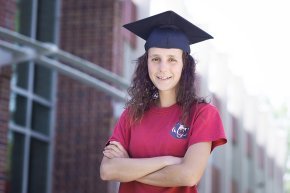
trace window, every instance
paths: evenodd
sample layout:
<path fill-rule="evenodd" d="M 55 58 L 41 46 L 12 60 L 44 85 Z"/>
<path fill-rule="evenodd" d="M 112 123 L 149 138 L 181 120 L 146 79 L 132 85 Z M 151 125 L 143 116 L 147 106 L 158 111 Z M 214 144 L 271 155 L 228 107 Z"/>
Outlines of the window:
<path fill-rule="evenodd" d="M 30 145 L 29 165 L 29 169 L 28 173 L 29 173 L 28 191 L 29 193 L 33 193 L 46 192 L 47 184 L 47 171 L 48 161 L 47 163 L 48 157 L 48 143 L 44 142 L 44 141 L 32 138 Z"/>
<path fill-rule="evenodd" d="M 46 67 L 35 65 L 34 72 L 34 93 L 37 95 L 49 100 L 51 99 L 51 92 L 52 76 L 52 72 L 51 70 L 46 68 Z"/>
<path fill-rule="evenodd" d="M 21 192 L 23 183 L 23 172 L 24 152 L 24 146 L 25 140 L 24 136 L 16 132 L 11 131 L 9 132 L 8 141 L 8 155 L 10 159 L 8 159 L 8 180 L 9 178 L 8 184 L 7 182 L 9 188 L 8 192 L 14 193 L 19 192 Z"/>
<path fill-rule="evenodd" d="M 13 71 L 15 71 L 14 76 L 15 76 L 14 78 L 17 86 L 24 89 L 28 89 L 28 77 L 29 67 L 29 63 L 25 62 L 15 66 L 15 70 Z"/>
<path fill-rule="evenodd" d="M 26 119 L 27 103 L 27 99 L 26 97 L 19 94 L 13 93 L 12 93 L 10 101 L 11 101 L 10 105 L 11 119 L 12 119 L 11 121 L 20 126 L 26 127 Z"/>
<path fill-rule="evenodd" d="M 32 62 L 26 62 L 17 64 L 13 66 L 13 73 L 11 85 L 10 110 L 10 118 L 8 140 L 8 159 L 6 170 L 8 175 L 6 193 L 50 193 L 50 187 L 51 175 L 48 171 L 51 166 L 51 155 L 53 126 L 54 104 L 55 98 L 54 93 L 56 82 L 56 72 Z M 17 0 L 18 11 L 16 21 L 17 27 L 17 31 L 25 35 L 38 40 L 48 42 L 56 43 L 56 16 L 58 5 L 58 0 Z"/>
<path fill-rule="evenodd" d="M 32 110 L 31 125 L 31 129 L 45 135 L 49 135 L 50 123 L 50 107 L 46 106 L 35 101 L 34 101 L 32 105 Z"/>

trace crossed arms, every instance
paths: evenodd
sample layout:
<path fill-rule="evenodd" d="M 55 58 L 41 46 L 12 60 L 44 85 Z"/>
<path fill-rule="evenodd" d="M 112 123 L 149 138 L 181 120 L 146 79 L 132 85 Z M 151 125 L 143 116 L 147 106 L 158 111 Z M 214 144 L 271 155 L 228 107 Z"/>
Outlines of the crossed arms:
<path fill-rule="evenodd" d="M 188 149 L 184 157 L 164 156 L 148 158 L 130 158 L 127 152 L 119 142 L 113 141 L 105 148 L 103 153 L 104 155 L 100 169 L 100 175 L 102 180 L 114 180 L 122 182 L 138 181 L 145 184 L 162 187 L 192 186 L 196 185 L 204 172 L 211 150 L 211 142 L 202 142 L 191 145 Z"/>

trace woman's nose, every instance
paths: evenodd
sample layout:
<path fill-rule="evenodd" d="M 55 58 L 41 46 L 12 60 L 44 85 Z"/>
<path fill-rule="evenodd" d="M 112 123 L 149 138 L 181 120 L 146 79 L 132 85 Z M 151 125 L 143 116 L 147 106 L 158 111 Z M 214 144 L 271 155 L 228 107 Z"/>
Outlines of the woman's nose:
<path fill-rule="evenodd" d="M 167 69 L 167 65 L 166 61 L 161 61 L 159 64 L 159 70 L 161 71 L 165 71 Z"/>

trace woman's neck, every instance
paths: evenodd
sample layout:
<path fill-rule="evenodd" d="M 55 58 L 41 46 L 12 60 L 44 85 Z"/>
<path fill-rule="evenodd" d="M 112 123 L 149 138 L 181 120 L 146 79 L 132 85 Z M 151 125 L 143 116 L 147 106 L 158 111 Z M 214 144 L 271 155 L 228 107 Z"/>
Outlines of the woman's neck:
<path fill-rule="evenodd" d="M 167 92 L 163 91 L 164 92 L 159 92 L 159 106 L 162 107 L 167 107 L 171 106 L 176 103 L 176 94 L 171 92 Z"/>

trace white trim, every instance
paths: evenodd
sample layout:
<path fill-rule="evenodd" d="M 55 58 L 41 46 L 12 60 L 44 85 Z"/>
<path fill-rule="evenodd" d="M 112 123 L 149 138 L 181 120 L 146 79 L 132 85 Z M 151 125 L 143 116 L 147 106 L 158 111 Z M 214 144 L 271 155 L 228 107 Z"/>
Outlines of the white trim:
<path fill-rule="evenodd" d="M 55 69 L 73 78 L 89 85 L 94 86 L 99 89 L 108 94 L 120 100 L 126 100 L 127 96 L 125 92 L 111 86 L 110 85 L 74 68 L 68 66 L 55 60 L 49 58 L 45 56 L 37 56 L 33 54 L 25 55 L 26 52 L 25 49 L 19 49 L 17 52 L 19 53 L 23 53 L 22 57 L 18 58 L 15 60 L 9 62 L 22 62 L 26 60 L 35 60 L 39 63 L 47 67 Z M 61 59 L 72 62 L 76 65 L 85 64 L 80 68 L 85 68 L 91 72 L 92 72 L 93 68 L 95 69 L 95 74 L 98 74 L 99 77 L 109 79 L 114 83 L 118 83 L 121 87 L 129 86 L 124 79 L 119 79 L 118 75 L 117 75 L 97 66 L 94 67 L 94 64 L 90 62 L 84 60 L 67 53 L 61 51 L 62 55 Z M 9 46 L 14 44 L 7 43 L 7 48 L 9 44 Z M 30 69 L 32 64 L 30 61 L 29 67 Z M 0 45 L 4 47 L 6 45 Z M 14 47 L 17 48 L 17 46 Z M 12 49 L 9 50 L 12 51 Z M 14 51 L 16 52 L 16 49 Z"/>
<path fill-rule="evenodd" d="M 28 181 L 29 162 L 30 150 L 29 145 L 30 147 L 30 144 L 31 138 L 26 135 L 28 134 L 25 134 L 24 137 L 24 143 L 23 164 L 22 182 L 22 193 L 27 193 Z"/>
<path fill-rule="evenodd" d="M 102 91 L 117 99 L 122 100 L 126 100 L 127 98 L 127 94 L 123 91 L 118 90 L 117 88 L 113 87 L 108 84 L 97 79 L 78 70 L 65 65 L 55 60 L 47 58 L 48 57 L 42 56 L 35 61 L 39 64 L 52 68 L 56 69 L 57 71 L 69 76 L 74 79 L 84 83 L 88 85 L 93 86 Z"/>
<path fill-rule="evenodd" d="M 80 58 L 67 52 L 60 50 L 58 50 L 54 55 L 62 61 L 70 62 L 68 63 L 72 64 L 75 67 L 86 70 L 95 75 L 96 75 L 96 77 L 104 79 L 113 83 L 123 88 L 127 88 L 130 83 L 124 78 L 105 69 L 101 67 L 100 66 L 86 60 Z"/>
<path fill-rule="evenodd" d="M 48 136 L 40 133 L 36 131 L 32 130 L 27 127 L 23 127 L 15 124 L 12 122 L 9 123 L 10 130 L 15 131 L 20 134 L 27 136 L 30 136 L 41 141 L 48 142 L 48 144 L 51 140 L 51 136 Z"/>
<path fill-rule="evenodd" d="M 57 107 L 57 99 L 56 101 L 57 87 L 58 80 L 57 78 L 58 76 L 56 71 L 53 71 L 52 78 L 52 87 L 51 91 L 52 97 L 51 95 L 52 102 L 51 100 L 52 106 L 50 114 L 50 132 L 49 134 L 51 143 L 50 144 L 48 151 L 48 156 L 47 181 L 47 193 L 51 193 L 53 184 L 52 178 L 54 166 L 54 161 L 55 135 L 56 117 Z"/>
<path fill-rule="evenodd" d="M 86 70 L 96 76 L 96 78 L 100 78 L 113 83 L 116 85 L 126 89 L 130 83 L 124 78 L 101 67 L 100 66 L 88 61 L 61 50 L 54 44 L 43 43 L 39 41 L 31 39 L 25 36 L 10 30 L 0 27 L 0 37 L 14 41 L 22 45 L 32 48 L 36 52 L 36 57 L 47 56 L 55 56 L 59 59 L 65 62 L 70 64 L 70 65 L 80 69 Z M 32 57 L 28 60 L 33 60 L 36 58 Z"/>
<path fill-rule="evenodd" d="M 48 150 L 48 156 L 47 179 L 47 186 L 46 193 L 52 193 L 53 191 L 53 179 L 54 159 L 55 139 L 56 121 L 57 103 L 56 94 L 57 96 L 58 80 L 58 74 L 56 70 L 52 70 L 51 98 L 50 96 L 52 105 L 50 117 L 51 117 L 50 124 L 51 127 L 49 135 L 50 135 L 51 143 Z M 56 45 L 60 44 L 59 43 L 59 34 L 60 24 L 61 18 L 60 20 L 61 14 L 61 1 L 59 0 L 55 0 L 55 20 L 54 26 L 55 24 L 54 32 L 54 36 Z"/>
<path fill-rule="evenodd" d="M 6 57 L 3 61 L 1 57 L 0 66 L 1 66 L 18 63 L 26 61 L 33 60 L 36 56 L 34 50 L 28 47 L 19 47 L 18 45 L 7 42 L 0 40 L 0 47 L 4 50 L 9 53 L 10 53 L 10 58 Z"/>
<path fill-rule="evenodd" d="M 13 89 L 11 90 L 15 92 L 13 93 L 23 96 L 29 96 L 27 97 L 32 98 L 32 100 L 37 102 L 43 105 L 51 108 L 52 106 L 51 102 L 48 100 L 33 93 L 34 92 L 26 91 L 28 90 L 15 86 L 17 85 L 12 85 L 11 89 Z"/>
<path fill-rule="evenodd" d="M 25 149 L 24 154 L 23 173 L 22 189 L 22 193 L 27 193 L 28 189 L 29 169 L 29 161 L 30 151 L 31 137 L 28 133 L 30 126 L 31 126 L 30 121 L 32 110 L 32 100 L 31 96 L 27 96 L 27 100 L 26 117 L 26 128 L 27 126 L 25 137 L 25 142 L 24 147 Z M 30 36 L 34 39 L 36 30 L 35 29 L 36 20 L 37 14 L 37 0 L 32 0 L 32 11 L 31 20 L 28 22 L 31 22 L 31 27 L 30 32 L 31 32 Z M 29 62 L 28 79 L 28 92 L 32 90 L 31 87 L 32 87 L 31 83 L 33 83 L 33 79 L 31 75 L 32 69 L 32 64 L 33 63 Z"/>

